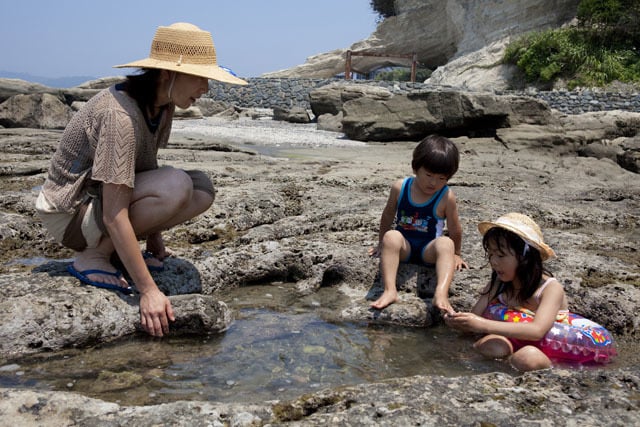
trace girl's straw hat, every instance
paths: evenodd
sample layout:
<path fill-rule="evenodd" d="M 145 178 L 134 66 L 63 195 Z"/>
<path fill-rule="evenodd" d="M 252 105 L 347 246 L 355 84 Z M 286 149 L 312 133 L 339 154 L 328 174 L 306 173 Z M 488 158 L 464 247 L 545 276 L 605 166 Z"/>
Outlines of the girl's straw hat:
<path fill-rule="evenodd" d="M 227 83 L 245 85 L 245 81 L 234 76 L 217 65 L 215 47 L 210 33 L 194 25 L 186 23 L 175 23 L 167 27 L 159 26 L 152 41 L 149 58 L 114 66 L 116 68 L 123 68 L 127 67 L 164 69 L 207 78 Z"/>
<path fill-rule="evenodd" d="M 526 215 L 518 213 L 509 213 L 500 217 L 494 222 L 483 221 L 478 224 L 478 229 L 483 236 L 490 228 L 499 227 L 512 232 L 520 237 L 527 243 L 538 250 L 543 261 L 556 256 L 555 252 L 548 245 L 544 243 L 543 235 L 539 227 L 531 218 Z"/>

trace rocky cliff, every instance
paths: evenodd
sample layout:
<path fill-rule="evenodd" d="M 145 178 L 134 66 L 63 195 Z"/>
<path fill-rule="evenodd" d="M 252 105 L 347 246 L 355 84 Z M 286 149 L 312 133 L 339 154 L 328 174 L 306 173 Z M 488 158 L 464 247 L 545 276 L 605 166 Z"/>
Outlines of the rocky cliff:
<path fill-rule="evenodd" d="M 416 53 L 421 66 L 437 70 L 430 79 L 432 83 L 462 86 L 473 88 L 504 87 L 504 80 L 509 77 L 511 70 L 496 64 L 509 38 L 532 31 L 558 27 L 571 21 L 575 16 L 579 0 L 396 0 L 397 16 L 388 18 L 381 22 L 371 36 L 348 47 L 309 57 L 304 64 L 288 69 L 267 74 L 263 77 L 313 77 L 326 78 L 344 72 L 346 51 L 394 55 L 405 55 Z M 382 57 L 365 57 L 355 56 L 352 60 L 353 71 L 365 73 L 380 67 L 394 64 L 407 65 L 407 60 Z"/>

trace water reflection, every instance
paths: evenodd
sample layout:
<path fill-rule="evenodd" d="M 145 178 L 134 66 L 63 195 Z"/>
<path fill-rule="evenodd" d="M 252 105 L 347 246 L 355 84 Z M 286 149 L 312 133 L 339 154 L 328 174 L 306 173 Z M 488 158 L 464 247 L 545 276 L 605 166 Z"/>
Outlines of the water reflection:
<path fill-rule="evenodd" d="M 141 336 L 81 351 L 66 351 L 20 363 L 19 370 L 0 371 L 0 385 L 75 391 L 90 396 L 129 405 L 154 404 L 179 400 L 203 400 L 227 402 L 251 402 L 290 398 L 325 387 L 373 382 L 388 378 L 424 374 L 452 376 L 474 374 L 499 370 L 513 372 L 504 363 L 482 360 L 469 350 L 470 342 L 458 337 L 445 328 L 415 329 L 328 323 L 312 312 L 294 314 L 278 312 L 261 308 L 245 308 L 240 310 L 239 317 L 225 334 L 209 338 L 179 337 L 157 340 Z"/>

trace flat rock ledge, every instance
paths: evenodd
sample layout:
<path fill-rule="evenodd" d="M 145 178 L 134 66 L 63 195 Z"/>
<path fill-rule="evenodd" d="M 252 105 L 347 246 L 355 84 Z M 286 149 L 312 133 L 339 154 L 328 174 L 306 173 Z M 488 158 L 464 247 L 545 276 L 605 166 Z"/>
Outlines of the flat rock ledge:
<path fill-rule="evenodd" d="M 496 373 L 467 377 L 418 376 L 395 379 L 378 383 L 320 391 L 288 401 L 275 401 L 252 404 L 221 404 L 213 402 L 184 401 L 152 406 L 130 407 L 89 398 L 73 393 L 0 389 L 0 419 L 15 425 L 38 425 L 57 426 L 80 425 L 104 426 L 125 425 L 148 426 L 170 425 L 177 426 L 207 425 L 212 426 L 274 426 L 379 425 L 384 426 L 421 425 L 426 426 L 459 425 L 505 426 L 517 423 L 541 426 L 624 426 L 640 425 L 638 409 L 640 377 L 627 370 L 607 372 L 586 369 L 578 373 L 559 370 L 538 371 L 517 377 Z M 594 391 L 593 384 L 598 384 L 598 391 Z M 412 399 L 398 398 L 413 395 Z"/>

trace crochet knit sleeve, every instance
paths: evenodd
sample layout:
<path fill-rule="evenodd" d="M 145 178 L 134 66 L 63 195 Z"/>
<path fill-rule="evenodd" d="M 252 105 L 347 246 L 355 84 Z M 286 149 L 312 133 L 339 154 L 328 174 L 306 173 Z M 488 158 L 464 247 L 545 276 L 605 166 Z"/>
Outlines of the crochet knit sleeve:
<path fill-rule="evenodd" d="M 133 189 L 135 176 L 137 128 L 130 115 L 120 110 L 115 109 L 105 112 L 98 126 L 90 130 L 94 137 L 96 145 L 92 176 L 94 180 L 115 184 L 124 184 Z"/>

